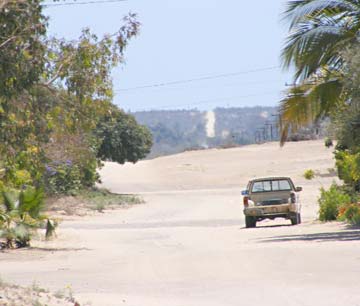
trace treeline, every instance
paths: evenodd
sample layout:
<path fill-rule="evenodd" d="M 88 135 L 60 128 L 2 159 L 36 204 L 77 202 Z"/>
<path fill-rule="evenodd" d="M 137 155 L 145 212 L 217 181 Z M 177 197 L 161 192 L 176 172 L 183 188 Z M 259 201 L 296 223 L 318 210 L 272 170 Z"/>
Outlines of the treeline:
<path fill-rule="evenodd" d="M 214 110 L 213 118 L 214 122 L 208 122 L 208 112 L 196 110 L 165 110 L 137 112 L 133 113 L 138 122 L 148 127 L 153 135 L 154 144 L 149 157 L 153 157 L 166 154 L 171 154 L 181 152 L 185 150 L 218 147 L 223 147 L 250 144 L 255 142 L 255 134 L 258 129 L 264 126 L 267 121 L 272 120 L 274 125 L 274 139 L 276 139 L 276 123 L 271 115 L 277 112 L 276 107 L 258 107 L 230 108 L 218 108 Z"/>

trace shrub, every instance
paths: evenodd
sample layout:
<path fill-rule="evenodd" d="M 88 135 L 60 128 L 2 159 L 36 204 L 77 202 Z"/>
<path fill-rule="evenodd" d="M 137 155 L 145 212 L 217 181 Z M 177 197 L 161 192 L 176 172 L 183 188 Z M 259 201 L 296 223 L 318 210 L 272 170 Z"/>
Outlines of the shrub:
<path fill-rule="evenodd" d="M 324 142 L 326 147 L 329 148 L 333 146 L 333 142 L 332 139 L 327 137 L 326 139 L 325 137 L 325 142 Z"/>
<path fill-rule="evenodd" d="M 360 198 L 359 197 L 359 193 L 354 190 L 355 189 L 348 185 L 342 185 L 337 187 L 339 188 L 337 189 L 341 190 L 342 193 L 346 194 L 351 198 L 350 203 L 355 203 L 359 202 Z"/>
<path fill-rule="evenodd" d="M 345 220 L 354 225 L 360 225 L 360 204 L 356 203 L 354 205 L 354 203 L 342 207 L 340 211 L 339 216 L 341 219 Z"/>
<path fill-rule="evenodd" d="M 78 165 L 73 165 L 71 161 L 67 161 L 65 162 L 55 162 L 46 166 L 46 169 L 44 177 L 45 183 L 45 190 L 47 194 L 69 194 L 73 195 L 77 193 L 82 187 L 81 177 L 81 173 Z"/>
<path fill-rule="evenodd" d="M 335 153 L 336 165 L 339 177 L 341 179 L 348 185 L 352 187 L 355 191 L 360 191 L 360 152 L 355 153 L 351 153 L 346 151 L 338 151 Z"/>
<path fill-rule="evenodd" d="M 42 190 L 29 187 L 27 189 L 23 190 L 15 197 L 9 192 L 2 191 L 1 195 L 0 220 L 0 237 L 6 240 L 5 246 L 9 248 L 18 247 L 23 247 L 28 246 L 33 235 L 38 228 L 46 228 L 46 238 L 49 238 L 54 233 L 56 225 L 57 225 L 55 221 L 49 219 L 41 213 L 44 201 L 44 194 Z"/>
<path fill-rule="evenodd" d="M 319 212 L 319 219 L 322 221 L 329 221 L 336 220 L 339 214 L 340 207 L 351 202 L 350 196 L 341 191 L 337 185 L 333 184 L 328 191 L 321 187 L 321 193 L 320 197 L 318 201 L 320 207 Z"/>
<path fill-rule="evenodd" d="M 20 187 L 24 185 L 28 185 L 32 183 L 33 180 L 32 179 L 31 175 L 28 171 L 23 169 L 24 170 L 18 170 L 15 172 L 14 181 L 15 182 L 13 182 L 16 187 Z"/>
<path fill-rule="evenodd" d="M 80 168 L 80 169 L 82 173 L 81 179 L 81 183 L 82 187 L 93 187 L 96 182 L 100 182 L 100 176 L 97 171 L 97 167 L 101 167 L 100 161 L 99 163 L 94 157 L 93 159 L 87 160 L 84 164 L 83 162 Z"/>
<path fill-rule="evenodd" d="M 311 169 L 309 169 L 305 171 L 303 175 L 305 179 L 310 180 L 312 180 L 315 176 L 315 172 Z"/>

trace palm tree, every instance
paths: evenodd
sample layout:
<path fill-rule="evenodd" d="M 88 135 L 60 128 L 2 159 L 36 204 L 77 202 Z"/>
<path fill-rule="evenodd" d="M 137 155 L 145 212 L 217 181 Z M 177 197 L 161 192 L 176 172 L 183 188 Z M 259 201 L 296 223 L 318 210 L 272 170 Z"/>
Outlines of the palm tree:
<path fill-rule="evenodd" d="M 45 234 L 46 238 L 50 238 L 54 233 L 57 223 L 53 220 L 48 219 L 46 216 L 41 214 L 43 208 L 44 198 L 44 192 L 40 189 L 28 188 L 20 192 L 20 193 L 15 201 L 9 192 L 2 191 L 0 194 L 1 205 L 0 206 L 0 238 L 5 239 L 5 247 L 9 248 L 30 246 L 29 245 L 32 236 L 38 228 L 45 228 Z"/>
<path fill-rule="evenodd" d="M 337 109 L 348 98 L 343 88 L 343 77 L 345 62 L 342 53 L 345 49 L 358 42 L 360 31 L 360 0 L 297 0 L 288 2 L 284 15 L 285 19 L 290 21 L 289 35 L 282 53 L 284 68 L 295 67 L 294 86 L 288 90 L 284 98 L 280 103 L 280 114 L 283 121 L 281 143 L 283 144 L 286 139 L 289 130 L 295 131 L 300 127 L 315 121 Z"/>

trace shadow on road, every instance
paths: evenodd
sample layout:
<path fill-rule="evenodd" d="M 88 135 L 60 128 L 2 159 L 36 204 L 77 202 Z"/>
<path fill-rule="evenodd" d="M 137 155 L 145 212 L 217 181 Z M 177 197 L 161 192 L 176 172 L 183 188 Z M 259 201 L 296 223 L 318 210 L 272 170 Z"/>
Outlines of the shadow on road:
<path fill-rule="evenodd" d="M 277 224 L 275 225 L 256 225 L 256 227 L 252 228 L 247 228 L 244 226 L 240 228 L 243 230 L 253 230 L 265 228 L 272 228 L 289 227 L 293 225 L 287 224 Z"/>
<path fill-rule="evenodd" d="M 89 251 L 92 249 L 86 248 L 53 248 L 35 247 L 30 247 L 26 248 L 23 249 L 26 249 L 34 251 L 49 252 L 59 252 L 76 251 Z"/>
<path fill-rule="evenodd" d="M 314 241 L 318 242 L 335 241 L 360 241 L 360 229 L 355 230 L 347 230 L 336 232 L 330 232 L 310 234 L 294 235 L 287 235 L 277 236 L 260 240 L 260 242 L 281 242 L 304 241 Z"/>
<path fill-rule="evenodd" d="M 147 229 L 166 228 L 189 227 L 206 227 L 204 228 L 213 227 L 226 227 L 244 225 L 239 219 L 214 219 L 212 220 L 201 220 L 167 221 L 150 222 L 138 223 L 133 223 L 111 224 L 85 224 L 81 223 L 71 224 L 66 224 L 62 225 L 62 228 L 85 229 L 93 230 L 104 229 Z"/>
<path fill-rule="evenodd" d="M 292 225 L 290 224 L 278 224 L 274 225 L 256 225 L 256 228 L 270 228 L 285 227 L 292 227 Z"/>

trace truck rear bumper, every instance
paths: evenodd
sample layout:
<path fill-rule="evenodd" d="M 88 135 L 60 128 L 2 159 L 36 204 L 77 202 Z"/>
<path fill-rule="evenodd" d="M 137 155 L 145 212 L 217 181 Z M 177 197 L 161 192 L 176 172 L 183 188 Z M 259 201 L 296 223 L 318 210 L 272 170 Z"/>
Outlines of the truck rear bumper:
<path fill-rule="evenodd" d="M 260 206 L 249 207 L 245 208 L 243 212 L 246 216 L 259 217 L 264 217 L 262 218 L 270 217 L 268 218 L 275 217 L 282 217 L 282 216 L 286 217 L 298 211 L 296 204 L 282 204 L 282 205 Z"/>

